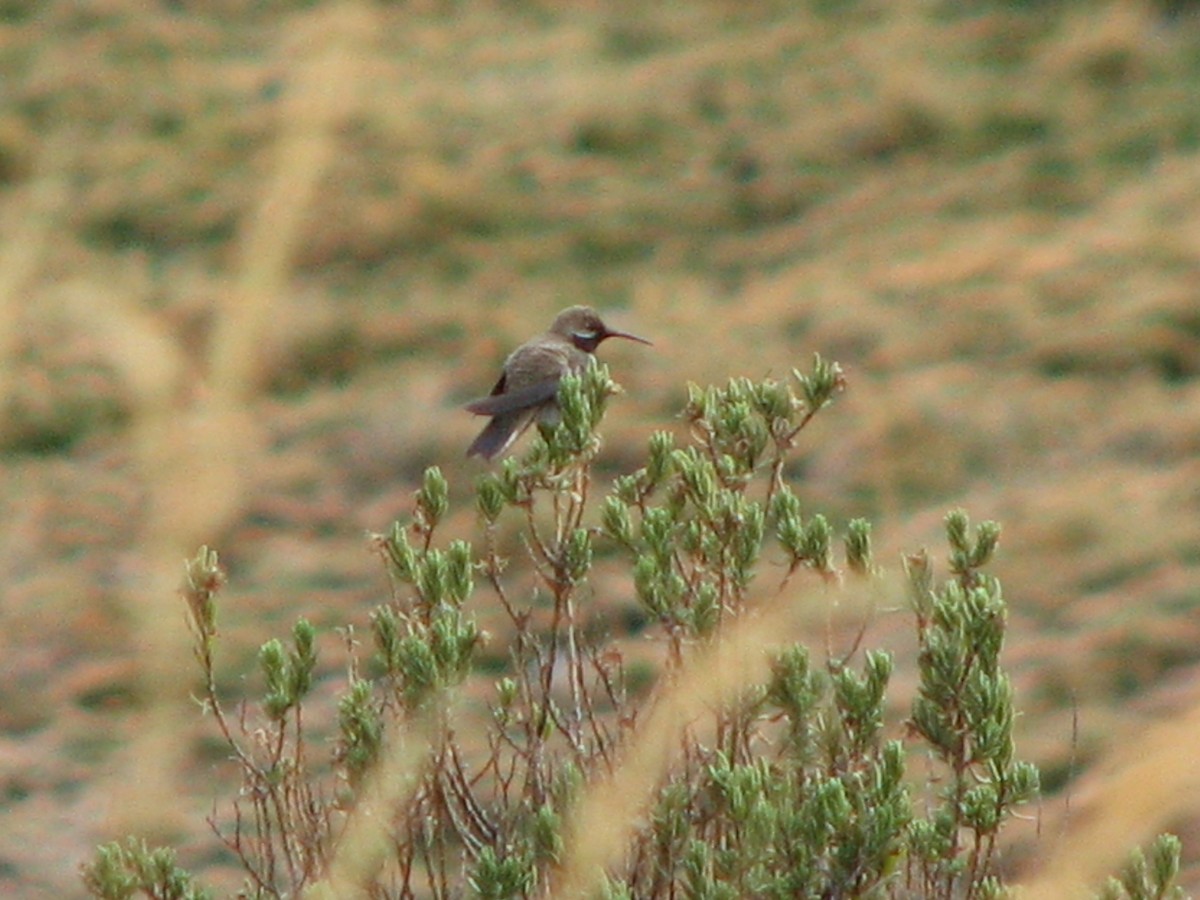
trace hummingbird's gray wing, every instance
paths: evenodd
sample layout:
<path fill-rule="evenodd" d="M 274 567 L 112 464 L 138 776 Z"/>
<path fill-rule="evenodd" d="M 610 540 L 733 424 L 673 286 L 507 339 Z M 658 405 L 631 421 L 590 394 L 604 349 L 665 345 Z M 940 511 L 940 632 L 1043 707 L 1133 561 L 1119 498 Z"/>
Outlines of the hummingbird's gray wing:
<path fill-rule="evenodd" d="M 556 378 L 490 396 L 467 404 L 466 409 L 480 415 L 489 415 L 493 417 L 468 448 L 467 455 L 478 455 L 489 461 L 506 450 L 532 423 L 542 409 L 552 404 L 557 392 L 559 380 Z M 503 377 L 496 387 L 503 387 Z"/>
<path fill-rule="evenodd" d="M 588 357 L 561 339 L 548 336 L 528 343 L 514 351 L 505 362 L 504 373 L 495 385 L 491 396 L 470 403 L 466 407 L 470 412 L 494 417 L 468 448 L 467 455 L 478 455 L 490 460 L 507 449 L 537 417 L 554 409 L 558 387 L 563 374 L 580 366 Z"/>
<path fill-rule="evenodd" d="M 468 403 L 465 408 L 469 411 L 478 415 L 489 415 L 493 416 L 525 409 L 543 404 L 556 396 L 560 379 L 556 378 L 502 393 L 494 393 L 487 397 Z"/>

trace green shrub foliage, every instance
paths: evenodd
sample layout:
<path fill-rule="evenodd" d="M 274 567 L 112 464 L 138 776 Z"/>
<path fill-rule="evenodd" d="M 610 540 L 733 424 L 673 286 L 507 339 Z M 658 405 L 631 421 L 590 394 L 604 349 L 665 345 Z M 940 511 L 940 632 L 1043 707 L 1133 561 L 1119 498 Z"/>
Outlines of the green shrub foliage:
<path fill-rule="evenodd" d="M 591 580 L 598 558 L 624 569 L 628 591 L 660 640 L 662 685 L 768 598 L 827 603 L 850 584 L 866 593 L 883 591 L 867 521 L 855 518 L 841 531 L 825 515 L 808 509 L 787 465 L 808 424 L 845 386 L 840 368 L 819 358 L 786 381 L 734 379 L 722 387 L 688 388 L 685 447 L 666 431 L 651 436 L 644 467 L 616 477 L 602 497 L 592 481 L 598 426 L 615 387 L 600 364 L 561 385 L 562 423 L 535 436 L 529 451 L 479 479 L 475 493 L 479 525 L 476 542 L 442 538 L 451 490 L 438 467 L 426 471 L 410 517 L 372 539 L 391 580 L 393 597 L 372 613 L 370 641 L 346 640 L 354 661 L 336 707 L 337 739 L 333 753 L 307 735 L 304 711 L 317 667 L 317 634 L 302 619 L 287 640 L 269 639 L 259 653 L 265 692 L 243 714 L 226 714 L 212 661 L 221 573 L 215 553 L 205 548 L 188 566 L 185 589 L 206 706 L 241 773 L 230 816 L 214 818 L 221 838 L 245 868 L 247 897 L 335 896 L 327 880 L 350 839 L 345 817 L 368 799 L 391 748 L 430 734 L 417 748 L 412 790 L 384 814 L 385 849 L 353 874 L 362 897 L 554 897 L 556 877 L 573 852 L 565 822 L 588 789 L 622 766 L 622 751 L 659 695 L 633 689 L 619 641 L 592 637 L 579 625 L 578 602 L 600 590 Z M 674 738 L 676 751 L 617 856 L 588 891 L 592 896 L 654 898 L 992 897 L 1004 895 L 998 838 L 1006 822 L 1038 792 L 1038 772 L 1014 753 L 1014 690 L 1000 663 L 1007 614 L 999 582 L 985 570 L 997 547 L 999 528 L 955 510 L 945 519 L 950 560 L 943 578 L 923 550 L 903 561 L 918 658 L 917 691 L 907 717 L 888 709 L 893 657 L 861 646 L 870 623 L 841 657 L 797 643 L 780 646 L 766 680 L 740 684 L 736 700 L 709 707 L 709 721 L 688 723 Z M 168 851 L 133 841 L 101 847 L 83 874 L 89 892 L 104 897 L 204 897 Z M 500 603 L 512 624 L 508 666 L 492 690 L 487 723 L 464 735 L 454 700 L 476 665 L 483 639 L 468 602 L 481 589 Z M 1178 868 L 1179 843 L 1164 839 L 1109 886 L 1106 896 L 1167 896 Z"/>

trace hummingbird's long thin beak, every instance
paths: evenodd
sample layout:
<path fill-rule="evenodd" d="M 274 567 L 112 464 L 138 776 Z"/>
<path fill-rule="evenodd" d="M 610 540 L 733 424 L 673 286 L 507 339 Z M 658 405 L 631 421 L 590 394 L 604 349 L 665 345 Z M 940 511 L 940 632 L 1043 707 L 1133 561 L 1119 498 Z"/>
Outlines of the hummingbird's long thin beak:
<path fill-rule="evenodd" d="M 604 336 L 607 338 L 615 337 L 627 339 L 647 345 L 652 345 L 652 341 L 633 334 L 616 330 L 606 329 Z"/>

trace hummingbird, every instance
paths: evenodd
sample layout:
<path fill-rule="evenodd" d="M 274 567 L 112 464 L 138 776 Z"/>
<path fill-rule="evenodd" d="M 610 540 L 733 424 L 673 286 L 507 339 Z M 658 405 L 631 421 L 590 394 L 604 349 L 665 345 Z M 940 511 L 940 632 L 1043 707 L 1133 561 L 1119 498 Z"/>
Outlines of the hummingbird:
<path fill-rule="evenodd" d="M 467 404 L 466 409 L 474 414 L 492 416 L 490 422 L 468 448 L 467 455 L 478 455 L 489 461 L 504 451 L 536 420 L 548 425 L 556 424 L 559 416 L 557 394 L 560 381 L 565 374 L 579 374 L 591 363 L 595 350 L 606 338 L 619 337 L 649 345 L 650 341 L 635 335 L 609 328 L 593 309 L 583 306 L 572 306 L 560 312 L 547 332 L 521 345 L 507 357 L 500 377 L 489 396 Z"/>

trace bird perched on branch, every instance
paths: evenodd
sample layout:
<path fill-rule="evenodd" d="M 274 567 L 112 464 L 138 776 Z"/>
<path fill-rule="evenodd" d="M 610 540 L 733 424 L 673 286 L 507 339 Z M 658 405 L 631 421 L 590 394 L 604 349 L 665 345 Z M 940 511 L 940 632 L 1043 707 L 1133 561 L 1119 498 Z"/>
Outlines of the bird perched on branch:
<path fill-rule="evenodd" d="M 563 375 L 580 373 L 589 365 L 599 344 L 611 337 L 623 338 L 649 345 L 650 341 L 632 334 L 609 328 L 593 309 L 582 306 L 574 306 L 561 311 L 546 333 L 523 344 L 510 354 L 504 363 L 503 372 L 488 397 L 467 404 L 466 409 L 474 414 L 492 416 L 490 422 L 468 448 L 467 456 L 477 455 L 489 460 L 504 452 L 535 420 L 547 425 L 556 425 L 559 415 L 556 393 Z"/>

